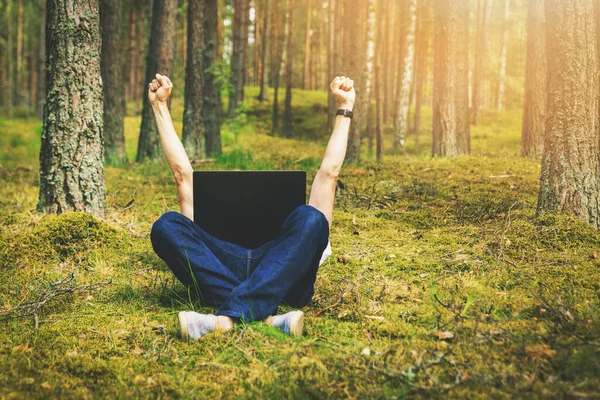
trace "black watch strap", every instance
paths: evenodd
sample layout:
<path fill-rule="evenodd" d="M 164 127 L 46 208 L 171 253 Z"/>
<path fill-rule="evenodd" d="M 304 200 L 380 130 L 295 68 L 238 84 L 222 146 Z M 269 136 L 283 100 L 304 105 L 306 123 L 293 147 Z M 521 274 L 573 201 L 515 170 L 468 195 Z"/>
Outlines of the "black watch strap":
<path fill-rule="evenodd" d="M 351 120 L 353 117 L 353 112 L 347 109 L 339 109 L 336 111 L 336 115 L 341 115 L 345 117 L 349 117 Z"/>

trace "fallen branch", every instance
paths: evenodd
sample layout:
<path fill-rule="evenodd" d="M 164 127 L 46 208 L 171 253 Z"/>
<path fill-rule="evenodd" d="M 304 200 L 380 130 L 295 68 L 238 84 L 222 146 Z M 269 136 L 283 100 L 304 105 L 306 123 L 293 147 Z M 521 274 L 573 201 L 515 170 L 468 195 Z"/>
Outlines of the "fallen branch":
<path fill-rule="evenodd" d="M 92 291 L 109 284 L 112 282 L 102 282 L 86 285 L 74 286 L 75 274 L 72 272 L 69 276 L 63 279 L 49 284 L 49 287 L 44 290 L 40 290 L 36 300 L 18 304 L 18 305 L 0 313 L 0 318 L 5 319 L 12 317 L 19 318 L 33 316 L 35 330 L 39 327 L 39 314 L 43 307 L 52 300 L 65 294 L 72 293 L 83 290 L 88 290 Z"/>

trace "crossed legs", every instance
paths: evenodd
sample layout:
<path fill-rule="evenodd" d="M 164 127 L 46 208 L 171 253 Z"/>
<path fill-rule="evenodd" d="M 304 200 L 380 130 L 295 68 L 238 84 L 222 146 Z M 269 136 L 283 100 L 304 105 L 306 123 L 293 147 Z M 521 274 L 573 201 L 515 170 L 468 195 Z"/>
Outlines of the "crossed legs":
<path fill-rule="evenodd" d="M 284 302 L 296 307 L 304 307 L 312 298 L 319 261 L 328 241 L 329 227 L 325 216 L 312 206 L 299 206 L 287 217 L 277 237 L 259 248 L 250 250 L 218 239 L 210 235 L 185 216 L 175 212 L 169 212 L 160 217 L 152 227 L 151 238 L 154 250 L 167 264 L 184 285 L 198 288 L 205 302 L 217 308 L 215 315 L 248 321 L 263 320 L 276 312 L 278 306 Z"/>

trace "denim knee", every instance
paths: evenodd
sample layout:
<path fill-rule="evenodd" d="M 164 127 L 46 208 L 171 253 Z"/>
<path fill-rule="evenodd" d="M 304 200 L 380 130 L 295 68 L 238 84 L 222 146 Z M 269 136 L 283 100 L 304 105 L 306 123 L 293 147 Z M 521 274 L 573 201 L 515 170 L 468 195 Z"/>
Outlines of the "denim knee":
<path fill-rule="evenodd" d="M 152 226 L 150 236 L 153 247 L 156 249 L 156 246 L 161 242 L 169 238 L 173 233 L 175 227 L 185 221 L 186 217 L 177 212 L 171 211 L 164 214 L 157 220 L 156 220 Z"/>
<path fill-rule="evenodd" d="M 303 205 L 296 208 L 290 215 L 291 218 L 299 229 L 310 232 L 316 235 L 322 235 L 328 238 L 329 225 L 327 220 L 323 213 L 312 206 L 308 205 Z"/>

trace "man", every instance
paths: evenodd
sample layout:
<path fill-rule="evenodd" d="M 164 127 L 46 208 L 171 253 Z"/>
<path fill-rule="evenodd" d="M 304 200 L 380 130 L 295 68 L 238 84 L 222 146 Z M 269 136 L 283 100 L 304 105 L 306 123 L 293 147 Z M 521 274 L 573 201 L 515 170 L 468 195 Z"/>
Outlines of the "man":
<path fill-rule="evenodd" d="M 308 304 L 314 293 L 314 284 L 319 266 L 331 253 L 329 238 L 337 179 L 344 160 L 355 97 L 354 83 L 350 78 L 336 77 L 331 84 L 332 93 L 339 107 L 333 131 L 328 143 L 323 161 L 313 183 L 308 205 L 298 207 L 287 217 L 277 237 L 256 249 L 249 249 L 217 239 L 207 233 L 193 222 L 193 170 L 183 146 L 174 129 L 167 104 L 173 86 L 168 77 L 158 74 L 149 85 L 148 95 L 155 115 L 162 148 L 175 179 L 181 213 L 169 212 L 160 217 L 152 226 L 151 239 L 154 250 L 167 264 L 184 285 L 198 289 L 205 302 L 217 308 L 214 316 L 192 312 L 180 312 L 179 319 L 183 339 L 196 339 L 216 329 L 230 330 L 235 322 L 263 320 L 290 335 L 301 336 L 303 328 L 303 312 L 295 311 L 282 315 L 274 315 L 282 301 L 298 309 Z"/>

